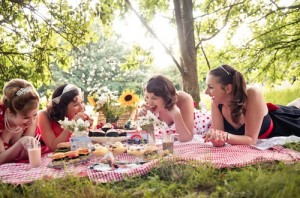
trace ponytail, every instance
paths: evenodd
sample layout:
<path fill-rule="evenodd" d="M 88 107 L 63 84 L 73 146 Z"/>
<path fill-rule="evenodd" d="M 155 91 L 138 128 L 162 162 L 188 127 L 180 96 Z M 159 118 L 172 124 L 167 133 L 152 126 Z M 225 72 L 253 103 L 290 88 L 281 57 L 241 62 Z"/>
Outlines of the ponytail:
<path fill-rule="evenodd" d="M 245 104 L 247 99 L 246 90 L 246 84 L 244 79 L 241 73 L 240 72 L 235 70 L 235 71 L 232 76 L 232 82 L 233 98 L 231 102 L 230 101 L 231 117 L 234 123 L 239 123 L 239 119 L 240 115 L 245 113 Z"/>

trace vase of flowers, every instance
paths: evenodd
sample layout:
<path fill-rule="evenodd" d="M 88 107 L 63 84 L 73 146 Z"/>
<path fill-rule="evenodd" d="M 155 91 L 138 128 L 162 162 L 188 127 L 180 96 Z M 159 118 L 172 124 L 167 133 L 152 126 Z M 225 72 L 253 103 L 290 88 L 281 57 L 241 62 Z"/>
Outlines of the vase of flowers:
<path fill-rule="evenodd" d="M 62 120 L 58 121 L 62 128 L 68 130 L 72 132 L 72 136 L 78 136 L 85 135 L 87 131 L 87 130 L 90 126 L 90 125 L 89 121 L 85 121 L 80 118 L 77 120 L 69 120 L 66 116 L 64 120 Z"/>
<path fill-rule="evenodd" d="M 91 142 L 89 138 L 88 137 L 88 133 L 87 131 L 90 126 L 90 125 L 89 121 L 84 121 L 80 118 L 77 120 L 67 120 L 69 119 L 65 117 L 65 119 L 63 120 L 58 121 L 62 128 L 66 129 L 67 130 L 72 131 L 72 135 L 70 139 L 70 144 L 71 150 L 76 150 L 77 148 L 86 147 L 86 149 Z"/>
<path fill-rule="evenodd" d="M 155 144 L 156 141 L 154 132 L 155 128 L 165 129 L 168 127 L 166 123 L 162 121 L 159 120 L 157 116 L 155 116 L 152 112 L 148 110 L 145 115 L 146 116 L 142 116 L 138 117 L 137 122 L 137 124 L 142 130 L 147 132 L 148 144 Z"/>
<path fill-rule="evenodd" d="M 147 143 L 150 144 L 155 144 L 156 140 L 155 138 L 154 127 L 152 123 L 150 124 L 149 124 L 141 126 L 141 128 L 142 130 L 147 132 Z"/>
<path fill-rule="evenodd" d="M 93 106 L 94 106 L 94 110 L 97 112 L 102 112 L 106 119 L 107 124 L 108 123 L 116 123 L 120 117 L 120 116 L 126 112 L 131 111 L 136 108 L 136 106 L 139 100 L 139 98 L 135 93 L 135 92 L 131 90 L 127 90 L 123 91 L 121 95 L 119 97 L 117 92 L 109 90 L 107 87 L 103 87 L 96 92 L 89 95 L 88 98 L 89 103 Z"/>

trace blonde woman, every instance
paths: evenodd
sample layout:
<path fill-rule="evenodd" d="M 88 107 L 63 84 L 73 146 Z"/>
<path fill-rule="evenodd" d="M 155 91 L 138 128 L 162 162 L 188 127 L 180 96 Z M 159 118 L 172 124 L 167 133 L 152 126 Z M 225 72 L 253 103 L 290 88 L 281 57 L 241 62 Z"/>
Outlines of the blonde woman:
<path fill-rule="evenodd" d="M 34 137 L 36 133 L 37 127 L 37 118 L 39 103 L 39 96 L 32 84 L 25 80 L 21 79 L 13 79 L 6 84 L 3 89 L 3 97 L 0 103 L 0 164 L 14 161 L 20 158 L 27 158 L 28 154 L 27 153 L 26 144 L 36 141 Z"/>

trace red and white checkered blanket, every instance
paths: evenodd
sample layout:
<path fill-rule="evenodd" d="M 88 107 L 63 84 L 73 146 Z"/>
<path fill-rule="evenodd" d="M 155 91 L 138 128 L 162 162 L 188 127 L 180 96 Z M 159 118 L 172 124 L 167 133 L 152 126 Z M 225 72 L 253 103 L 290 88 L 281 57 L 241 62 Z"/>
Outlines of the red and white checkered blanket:
<path fill-rule="evenodd" d="M 282 161 L 287 163 L 291 163 L 300 160 L 300 153 L 293 150 L 283 148 L 282 146 L 278 146 L 265 150 L 261 150 L 254 148 L 250 146 L 242 145 L 227 145 L 223 147 L 214 147 L 210 144 L 198 143 L 182 143 L 176 145 L 175 155 L 177 160 L 182 160 L 187 161 L 192 160 L 196 161 L 200 163 L 210 163 L 214 166 L 218 168 L 225 168 L 240 167 L 257 163 L 261 162 L 278 161 Z"/>
<path fill-rule="evenodd" d="M 183 143 L 179 144 L 176 144 L 174 148 L 174 156 L 176 160 L 183 161 L 195 160 L 196 162 L 203 163 L 210 163 L 217 168 L 225 168 L 240 167 L 260 162 L 279 161 L 290 163 L 300 160 L 300 152 L 298 152 L 278 146 L 265 150 L 261 150 L 248 146 L 239 145 L 233 146 L 229 145 L 219 148 L 213 147 L 209 144 L 199 143 Z M 84 176 L 88 176 L 89 179 L 97 183 L 104 183 L 114 181 L 120 181 L 129 177 L 140 176 L 147 173 L 159 163 L 158 159 L 133 168 L 126 171 L 112 171 L 100 172 L 86 168 L 98 159 L 93 159 L 89 162 L 84 164 L 74 165 L 67 166 L 65 169 L 58 169 L 48 168 L 47 166 L 51 161 L 50 157 L 44 156 L 42 160 L 42 166 L 38 168 L 30 168 L 30 165 L 26 163 L 8 163 L 0 166 L 0 180 L 5 183 L 20 184 L 28 183 L 40 179 L 47 179 L 63 177 L 67 175 Z M 134 161 L 133 157 L 126 154 L 118 156 L 119 160 L 125 160 Z"/>

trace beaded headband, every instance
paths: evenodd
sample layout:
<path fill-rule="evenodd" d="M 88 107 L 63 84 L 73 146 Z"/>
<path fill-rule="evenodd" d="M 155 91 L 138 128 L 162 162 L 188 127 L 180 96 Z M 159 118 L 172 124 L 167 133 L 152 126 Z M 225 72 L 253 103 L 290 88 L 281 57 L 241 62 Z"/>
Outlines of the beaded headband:
<path fill-rule="evenodd" d="M 69 85 L 65 86 L 61 94 L 61 95 L 58 96 L 52 99 L 53 102 L 57 104 L 59 104 L 59 103 L 61 99 L 62 95 L 66 93 L 74 90 L 78 90 L 79 92 L 79 89 L 75 86 L 71 84 L 67 84 Z"/>
<path fill-rule="evenodd" d="M 22 88 L 20 88 L 16 93 L 17 96 L 20 96 L 27 93 L 32 91 L 32 87 L 28 86 L 30 87 Z"/>

